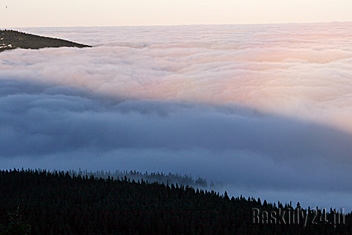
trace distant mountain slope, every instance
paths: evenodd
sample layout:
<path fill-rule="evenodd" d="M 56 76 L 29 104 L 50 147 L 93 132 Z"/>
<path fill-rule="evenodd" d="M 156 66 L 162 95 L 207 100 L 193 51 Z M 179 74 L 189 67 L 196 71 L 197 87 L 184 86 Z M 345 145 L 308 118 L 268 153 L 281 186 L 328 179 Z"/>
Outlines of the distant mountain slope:
<path fill-rule="evenodd" d="M 18 48 L 29 49 L 37 49 L 49 47 L 76 47 L 80 48 L 87 47 L 92 47 L 87 45 L 75 43 L 70 41 L 59 39 L 40 36 L 25 33 L 12 30 L 0 30 L 0 52 L 6 50 Z"/>

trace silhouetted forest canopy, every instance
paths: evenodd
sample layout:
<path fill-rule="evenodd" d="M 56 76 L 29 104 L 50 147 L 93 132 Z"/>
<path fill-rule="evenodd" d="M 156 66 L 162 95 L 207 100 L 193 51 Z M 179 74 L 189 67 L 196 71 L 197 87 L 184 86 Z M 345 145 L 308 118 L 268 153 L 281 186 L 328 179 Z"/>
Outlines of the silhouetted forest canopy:
<path fill-rule="evenodd" d="M 311 235 L 334 234 L 352 234 L 352 213 L 337 217 L 332 208 L 326 213 L 321 209 L 301 208 L 299 203 L 295 207 L 290 204 L 275 203 L 273 204 L 261 199 L 238 197 L 229 197 L 226 192 L 222 195 L 217 192 L 198 189 L 185 185 L 174 184 L 148 183 L 143 179 L 136 181 L 125 177 L 119 178 L 108 177 L 101 178 L 69 172 L 37 170 L 13 170 L 0 171 L 0 234 L 131 234 L 263 234 L 307 234 Z M 254 211 L 269 211 L 271 216 L 285 211 L 289 212 L 298 211 L 308 215 L 306 225 L 302 223 L 291 223 L 288 217 L 273 220 L 264 213 L 254 216 Z M 335 214 L 335 225 L 331 223 Z"/>
<path fill-rule="evenodd" d="M 7 50 L 19 48 L 28 49 L 37 49 L 51 47 L 56 47 L 54 48 L 63 47 L 76 47 L 81 48 L 86 47 L 90 47 L 90 46 L 69 41 L 60 39 L 53 38 L 34 35 L 16 31 L 12 30 L 0 30 L 0 52 Z"/>
<path fill-rule="evenodd" d="M 139 181 L 143 180 L 148 183 L 152 183 L 157 182 L 163 184 L 175 184 L 192 186 L 193 187 L 206 189 L 209 185 L 211 188 L 224 186 L 219 182 L 211 182 L 208 186 L 207 179 L 199 177 L 195 179 L 190 175 L 186 175 L 174 174 L 170 173 L 166 174 L 162 172 L 153 172 L 149 173 L 147 172 L 143 173 L 138 171 L 133 170 L 129 171 L 121 171 L 117 170 L 112 172 L 110 171 L 88 171 L 86 170 L 82 171 L 81 169 L 77 171 L 71 170 L 68 171 L 70 175 L 75 176 L 84 176 L 107 179 L 110 177 L 117 179 L 126 177 L 131 180 Z"/>

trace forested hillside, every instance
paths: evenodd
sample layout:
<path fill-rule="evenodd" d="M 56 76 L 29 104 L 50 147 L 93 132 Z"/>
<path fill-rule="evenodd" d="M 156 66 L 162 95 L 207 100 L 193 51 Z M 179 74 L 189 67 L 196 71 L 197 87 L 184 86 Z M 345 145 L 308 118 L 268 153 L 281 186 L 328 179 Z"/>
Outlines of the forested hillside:
<path fill-rule="evenodd" d="M 0 234 L 16 234 L 16 230 L 23 234 L 142 234 L 259 234 L 263 235 L 270 234 L 305 234 L 309 235 L 336 234 L 352 234 L 352 218 L 351 213 L 338 218 L 340 223 L 330 224 L 333 220 L 333 210 L 325 214 L 318 208 L 318 216 L 316 219 L 312 209 L 305 209 L 287 204 L 272 204 L 260 199 L 237 197 L 229 198 L 227 194 L 222 195 L 213 191 L 205 191 L 186 186 L 172 184 L 168 185 L 156 183 L 149 184 L 142 180 L 137 182 L 126 177 L 122 179 L 114 179 L 110 177 L 106 179 L 78 175 L 74 176 L 68 172 L 52 172 L 33 170 L 12 170 L 8 171 L 0 171 L 0 225 Z M 293 224 L 287 217 L 276 220 L 266 219 L 265 215 L 253 216 L 254 209 L 280 213 L 284 211 L 296 211 L 305 212 L 309 217 L 305 226 L 302 222 Z"/>
<path fill-rule="evenodd" d="M 90 47 L 90 46 L 72 42 L 70 41 L 59 39 L 40 36 L 25 33 L 12 30 L 0 30 L 0 51 L 8 50 L 17 48 L 30 49 L 37 49 L 49 47 L 76 47 L 81 48 L 86 47 Z"/>
<path fill-rule="evenodd" d="M 213 188 L 218 188 L 222 186 L 222 184 L 218 182 L 212 182 L 208 185 L 206 179 L 199 177 L 195 179 L 190 175 L 186 175 L 174 174 L 170 173 L 166 174 L 161 172 L 154 173 L 156 172 L 149 173 L 147 172 L 143 173 L 138 171 L 119 171 L 117 170 L 112 172 L 110 171 L 98 171 L 92 172 L 94 171 L 81 170 L 77 171 L 69 170 L 69 174 L 73 176 L 84 176 L 107 179 L 110 177 L 117 179 L 126 177 L 131 180 L 139 181 L 143 180 L 147 182 L 152 183 L 157 182 L 163 184 L 175 184 L 192 186 L 193 187 L 207 189 L 208 186 L 211 186 Z"/>

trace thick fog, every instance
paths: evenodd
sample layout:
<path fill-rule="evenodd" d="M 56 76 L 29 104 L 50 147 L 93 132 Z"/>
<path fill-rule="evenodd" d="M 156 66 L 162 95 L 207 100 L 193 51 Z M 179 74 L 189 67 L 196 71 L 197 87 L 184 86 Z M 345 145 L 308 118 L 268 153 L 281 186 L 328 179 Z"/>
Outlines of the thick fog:
<path fill-rule="evenodd" d="M 18 29 L 26 32 L 67 39 L 95 46 L 86 49 L 68 48 L 32 50 L 17 49 L 0 53 L 0 169 L 19 168 L 113 170 L 128 170 L 169 172 L 204 177 L 209 181 L 223 182 L 224 186 L 221 191 L 227 190 L 233 196 L 245 195 L 265 198 L 269 201 L 300 201 L 304 206 L 343 207 L 351 209 L 352 186 L 349 179 L 352 163 L 352 24 L 344 23 L 324 24 L 191 26 L 147 27 L 55 28 L 34 28 Z"/>

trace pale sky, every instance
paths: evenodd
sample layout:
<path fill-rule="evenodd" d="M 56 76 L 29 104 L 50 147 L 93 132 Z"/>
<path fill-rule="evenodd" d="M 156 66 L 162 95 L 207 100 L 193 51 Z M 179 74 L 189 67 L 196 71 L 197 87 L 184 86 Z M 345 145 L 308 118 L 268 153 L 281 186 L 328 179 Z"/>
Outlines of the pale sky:
<path fill-rule="evenodd" d="M 178 25 L 201 24 L 250 24 L 283 23 L 338 22 L 352 21 L 352 0 L 346 0 L 244 0 L 180 0 L 176 1 L 166 0 L 51 0 L 0 0 L 0 28 L 9 27 L 46 27 L 93 26 L 124 26 L 147 25 Z"/>

